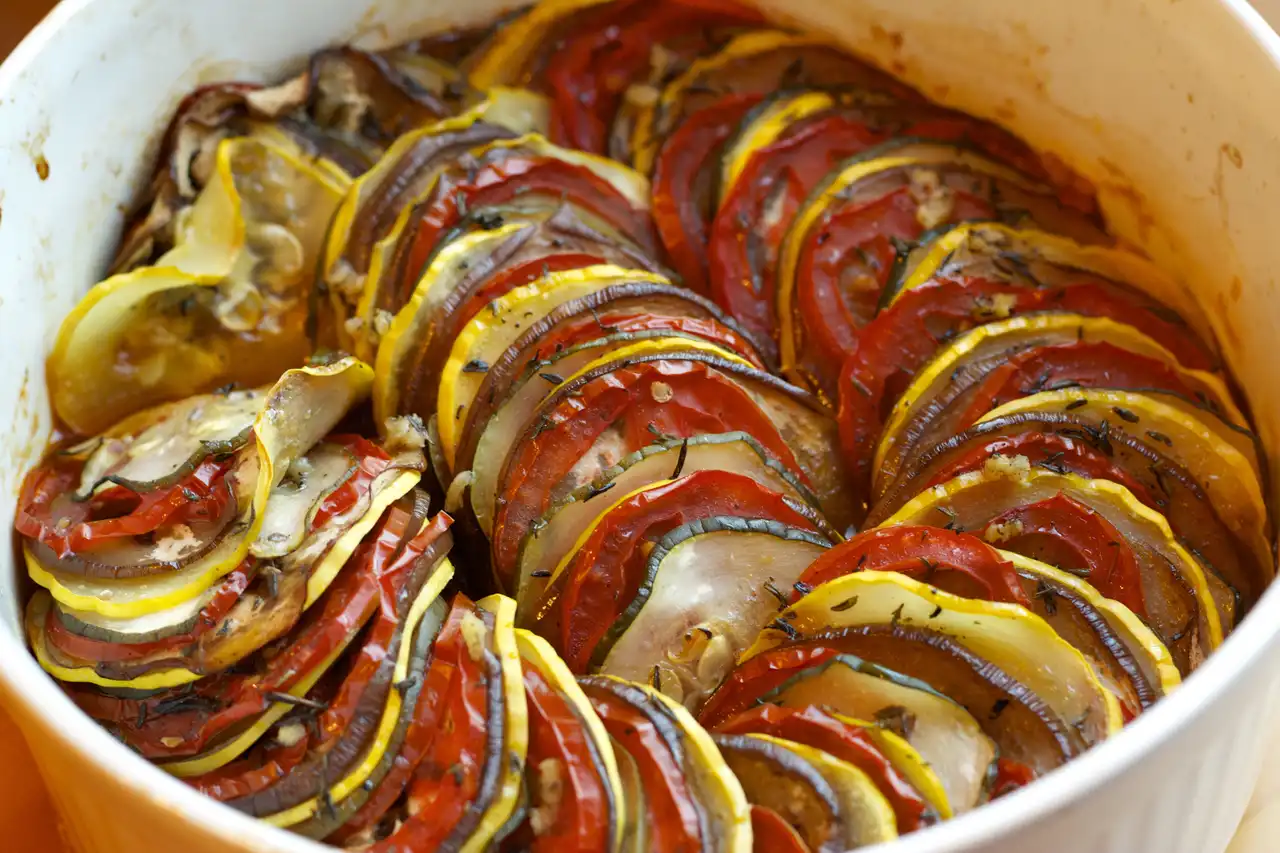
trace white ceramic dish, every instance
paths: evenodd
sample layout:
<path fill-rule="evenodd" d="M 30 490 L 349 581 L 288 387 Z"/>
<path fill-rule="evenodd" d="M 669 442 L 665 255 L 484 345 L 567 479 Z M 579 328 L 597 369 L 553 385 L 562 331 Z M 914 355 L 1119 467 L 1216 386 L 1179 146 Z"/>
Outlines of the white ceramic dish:
<path fill-rule="evenodd" d="M 1246 390 L 1273 463 L 1280 459 L 1280 380 L 1275 369 L 1280 313 L 1280 243 L 1276 235 L 1280 162 L 1280 40 L 1247 4 L 1235 0 L 1074 0 L 1070 3 L 1017 0 L 765 0 L 761 5 L 833 35 L 946 102 L 1000 121 L 1093 178 L 1116 229 L 1179 273 L 1196 292 Z M 43 386 L 43 359 L 59 320 L 100 271 L 118 236 L 122 206 L 145 178 L 158 132 L 181 95 L 200 83 L 230 77 L 279 78 L 320 45 L 356 38 L 373 44 L 412 37 L 417 32 L 486 18 L 503 0 L 66 0 L 0 68 L 0 401 L 10 416 L 0 443 L 0 518 L 9 519 L 21 473 L 37 456 L 51 426 Z M 1107 744 L 1039 783 L 959 820 L 910 836 L 892 849 L 901 853 L 1034 850 L 1109 853 L 1212 853 L 1226 846 L 1257 777 L 1270 718 L 1280 703 L 1280 589 L 1273 589 L 1221 650 L 1176 693 Z M 134 755 L 79 713 L 27 655 L 19 636 L 19 587 L 8 564 L 0 572 L 0 693 L 32 744 L 75 846 L 86 852 L 319 851 L 315 845 L 251 821 L 190 791 Z"/>

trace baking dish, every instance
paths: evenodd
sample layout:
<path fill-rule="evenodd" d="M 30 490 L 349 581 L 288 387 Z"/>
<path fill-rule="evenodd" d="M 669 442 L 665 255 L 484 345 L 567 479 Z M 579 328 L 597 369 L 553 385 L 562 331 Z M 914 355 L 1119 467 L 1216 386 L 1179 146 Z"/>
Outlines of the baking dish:
<path fill-rule="evenodd" d="M 1250 399 L 1264 441 L 1274 453 L 1279 413 L 1268 348 L 1279 317 L 1267 201 L 1280 173 L 1280 153 L 1273 150 L 1280 121 L 1266 114 L 1280 87 L 1280 41 L 1247 5 L 1190 0 L 1153 7 L 1137 1 L 1024 4 L 995 0 L 968 3 L 962 15 L 946 3 L 829 2 L 760 4 L 783 19 L 829 33 L 944 102 L 999 121 L 1075 166 L 1095 182 L 1117 231 L 1152 254 L 1193 287 Z M 341 0 L 308 3 L 190 2 L 181 5 L 155 0 L 79 0 L 62 4 L 1 69 L 0 254 L 6 261 L 0 316 L 7 344 L 0 394 L 12 415 L 0 472 L 6 502 L 51 428 L 43 387 L 43 359 L 59 318 L 99 272 L 118 233 L 122 207 L 147 174 L 149 147 L 178 98 L 196 84 L 229 77 L 268 79 L 290 72 L 314 47 L 351 38 L 372 45 L 488 18 L 503 4 Z M 1273 591 L 1215 657 L 1180 690 L 1111 743 L 1031 788 L 961 820 L 899 841 L 899 850 L 1216 850 L 1225 845 L 1257 776 L 1262 726 L 1276 702 L 1274 637 L 1280 600 Z M 4 665 L 0 688 L 32 743 L 75 845 L 86 850 L 315 850 L 314 845 L 253 823 L 182 788 L 123 749 L 73 708 L 21 649 L 17 617 L 21 592 L 7 572 L 0 587 Z"/>

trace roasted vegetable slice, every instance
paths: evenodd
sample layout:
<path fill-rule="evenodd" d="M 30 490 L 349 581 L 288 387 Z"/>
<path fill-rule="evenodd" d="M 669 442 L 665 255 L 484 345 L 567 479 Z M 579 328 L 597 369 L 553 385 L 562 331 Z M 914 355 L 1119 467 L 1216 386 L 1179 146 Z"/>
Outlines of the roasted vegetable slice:
<path fill-rule="evenodd" d="M 894 839 L 898 835 L 893 813 L 888 803 L 865 774 L 853 765 L 807 745 L 763 734 L 727 735 L 713 736 L 717 746 L 744 789 L 749 803 L 766 807 L 784 817 L 800 834 L 808 849 L 816 853 L 835 853 Z"/>
<path fill-rule="evenodd" d="M 739 123 L 762 99 L 756 94 L 728 95 L 690 115 L 663 143 L 657 154 L 653 170 L 653 213 L 656 227 L 674 267 L 687 287 L 704 294 L 711 294 L 707 249 L 708 235 L 715 213 L 718 171 L 724 145 L 733 135 Z M 738 237 L 749 241 L 753 232 L 739 230 Z M 733 305 L 717 295 L 717 300 L 728 307 Z"/>
<path fill-rule="evenodd" d="M 897 100 L 882 93 L 857 90 L 784 92 L 768 99 L 746 117 L 723 157 L 714 222 L 709 232 L 707 255 L 710 260 L 712 293 L 750 330 L 772 340 L 776 332 L 774 317 L 776 263 L 783 239 L 801 205 L 822 180 L 843 161 L 888 138 L 923 138 L 969 144 L 1036 177 L 1045 177 L 1039 158 L 1018 140 L 992 125 L 921 102 Z"/>
<path fill-rule="evenodd" d="M 615 750 L 625 751 L 636 765 L 644 792 L 645 832 L 651 850 L 693 850 L 747 853 L 751 850 L 750 810 L 740 784 L 725 763 L 709 734 L 679 705 L 650 687 L 607 676 L 580 677 L 579 682 L 615 743 Z"/>
<path fill-rule="evenodd" d="M 431 189 L 441 171 L 474 147 L 546 127 L 546 103 L 534 95 L 510 90 L 497 90 L 478 106 L 456 117 L 430 123 L 397 139 L 375 166 L 352 185 L 335 214 L 326 239 L 323 280 L 340 321 L 353 316 L 360 332 L 373 325 L 375 309 L 384 307 L 395 284 L 388 266 L 395 245 L 406 224 L 408 206 Z M 356 333 L 350 339 L 364 345 L 365 336 Z M 371 359 L 370 351 L 362 347 L 358 354 Z"/>
<path fill-rule="evenodd" d="M 111 617 L 133 617 L 168 609 L 199 596 L 242 562 L 261 529 L 270 492 L 282 482 L 291 464 L 320 439 L 352 405 L 367 395 L 370 378 L 368 367 L 350 358 L 328 366 L 288 371 L 272 388 L 258 396 L 259 406 L 252 422 L 255 447 L 240 452 L 233 474 L 240 513 L 235 522 L 223 530 L 215 546 L 200 557 L 173 571 L 118 580 L 98 579 L 111 576 L 99 570 L 97 578 L 62 572 L 42 565 L 35 550 L 27 548 L 26 559 L 29 576 L 67 607 Z M 180 555 L 190 547 L 190 529 L 176 524 L 177 541 L 161 540 L 153 546 L 160 558 L 171 550 Z M 291 417 L 289 413 L 306 411 L 307 417 Z"/>
<path fill-rule="evenodd" d="M 495 300 L 546 275 L 584 267 L 608 264 L 651 270 L 656 267 L 640 250 L 584 224 L 570 204 L 559 204 L 545 215 L 529 213 L 497 227 L 457 235 L 444 244 L 432 259 L 407 304 L 390 324 L 379 348 L 374 417 L 385 417 L 407 407 L 429 412 L 438 390 L 434 380 L 443 368 L 456 337 L 469 321 Z"/>
<path fill-rule="evenodd" d="M 979 325 L 1039 311 L 1059 311 L 1094 317 L 1106 317 L 1133 327 L 1173 352 L 1185 366 L 1196 367 L 1205 360 L 1194 343 L 1189 347 L 1186 328 L 1158 304 L 1137 293 L 1086 278 L 1063 287 L 1042 288 L 1005 280 L 1014 273 L 993 279 L 938 280 L 907 290 L 862 330 L 842 370 L 839 385 L 841 442 L 857 483 L 870 481 L 873 449 L 889 411 L 920 368 L 961 333 Z"/>
<path fill-rule="evenodd" d="M 318 715 L 317 734 L 306 758 L 277 783 L 251 795 L 229 801 L 230 806 L 281 827 L 314 820 L 314 834 L 322 837 L 333 820 L 327 808 L 354 809 L 355 803 L 346 803 L 376 771 L 390 769 L 383 759 L 399 745 L 392 742 L 403 737 L 402 714 L 406 712 L 404 690 L 413 685 L 405 679 L 423 679 L 429 647 L 441 630 L 447 611 L 439 596 L 453 573 L 446 563 L 436 567 L 420 561 L 403 580 L 391 587 L 395 594 L 384 598 L 332 702 Z"/>
<path fill-rule="evenodd" d="M 830 543 L 808 529 L 792 527 L 770 517 L 709 517 L 684 523 L 660 538 L 647 556 L 644 575 L 637 580 L 613 585 L 622 587 L 624 608 L 591 654 L 600 671 L 637 681 L 648 676 L 654 686 L 693 709 L 714 690 L 739 654 L 778 610 L 780 600 L 769 589 L 786 589 Z M 564 593 L 576 600 L 580 620 L 585 605 L 581 588 L 570 580 Z M 575 620 L 566 619 L 568 631 L 581 631 Z M 661 530 L 645 531 L 651 538 Z M 751 514 L 750 506 L 738 511 Z"/>
<path fill-rule="evenodd" d="M 1081 567 L 1098 587 L 1106 591 L 1110 573 L 1119 565 L 1114 551 L 1130 547 L 1134 553 L 1141 591 L 1142 610 L 1149 625 L 1174 656 L 1181 672 L 1187 673 L 1221 642 L 1223 634 L 1233 623 L 1235 604 L 1230 588 L 1205 568 L 1174 538 L 1164 518 L 1141 504 L 1124 488 L 1111 482 L 1030 469 L 1024 458 L 996 458 L 983 471 L 965 474 L 922 493 L 887 520 L 885 525 L 916 524 L 944 519 L 960 530 L 982 530 L 1008 510 L 1062 497 L 1070 498 L 1073 504 L 1101 517 L 1121 537 L 1099 541 L 1099 547 L 1087 550 L 1073 541 L 1074 531 L 1065 519 L 1060 530 L 1048 519 L 1045 525 L 1032 527 L 1013 517 L 1007 527 L 993 528 L 990 537 L 1009 549 L 1053 560 L 1055 552 L 1080 560 L 1090 553 L 1098 554 L 1099 564 Z"/>
<path fill-rule="evenodd" d="M 1121 715 L 1116 697 L 1100 684 L 1085 658 L 1041 620 L 1016 605 L 959 598 L 896 573 L 863 571 L 825 583 L 784 612 L 776 623 L 764 630 L 748 658 L 782 643 L 840 629 L 861 626 L 918 627 L 947 636 L 972 653 L 986 659 L 1035 693 L 1064 725 L 1067 740 L 1079 748 L 1096 744 L 1120 729 Z"/>
<path fill-rule="evenodd" d="M 912 290 L 939 280 L 967 280 L 1000 281 L 1032 288 L 1069 288 L 1085 283 L 1135 291 L 1161 307 L 1154 321 L 1164 321 L 1165 327 L 1152 323 L 1153 328 L 1181 327 L 1179 335 L 1169 331 L 1156 337 L 1190 368 L 1212 370 L 1219 366 L 1219 359 L 1206 343 L 1214 341 L 1210 328 L 1196 321 L 1202 316 L 1192 294 L 1147 259 L 1130 251 L 1106 246 L 1081 244 L 1056 234 L 990 222 L 961 223 L 912 248 L 899 265 L 881 300 L 882 307 L 890 307 Z"/>
<path fill-rule="evenodd" d="M 666 86 L 659 97 L 639 110 L 632 136 L 635 168 L 642 173 L 651 173 L 660 144 L 685 118 L 720 95 L 731 93 L 768 93 L 781 89 L 832 86 L 860 86 L 912 98 L 918 96 L 908 88 L 843 52 L 824 39 L 772 30 L 766 30 L 737 36 L 717 53 L 698 60 Z"/>
<path fill-rule="evenodd" d="M 1165 516 L 1174 534 L 1197 553 L 1240 593 L 1242 608 L 1248 609 L 1273 575 L 1263 511 L 1238 488 L 1240 481 L 1231 475 L 1231 459 L 1240 462 L 1240 455 L 1229 445 L 1194 472 L 1181 465 L 1169 434 L 1160 430 L 1191 423 L 1189 448 L 1206 432 L 1198 419 L 1189 421 L 1159 399 L 1182 404 L 1175 396 L 1146 393 L 1083 390 L 1044 393 L 1038 406 L 987 419 L 915 456 L 868 516 L 867 524 L 878 524 L 922 490 L 945 482 L 960 474 L 983 469 L 990 458 L 1024 456 L 1033 467 L 1057 473 L 1073 473 L 1088 479 L 1110 480 L 1123 486 L 1145 505 Z M 1109 592 L 1137 612 L 1143 612 L 1140 602 Z M 1217 420 L 1211 412 L 1200 410 L 1206 420 Z M 1252 474 L 1245 474 L 1245 482 L 1257 483 Z M 1021 400 L 1009 405 L 1021 410 Z"/>
<path fill-rule="evenodd" d="M 1042 372 L 1048 381 L 1099 387 L 1138 388 L 1153 387 L 1202 397 L 1234 423 L 1244 422 L 1225 385 L 1215 374 L 1182 368 L 1171 353 L 1134 328 L 1106 319 L 1051 312 L 1029 317 L 1018 317 L 981 326 L 961 335 L 936 354 L 902 394 L 887 418 L 873 459 L 877 498 L 900 472 L 906 457 L 964 429 L 991 407 L 1022 395 L 1019 373 L 1025 367 L 1034 383 Z M 1010 378 L 1015 387 L 1005 387 Z"/>
<path fill-rule="evenodd" d="M 1129 719 L 1174 687 L 1180 680 L 1169 653 L 1133 612 L 1142 613 L 1142 599 L 1131 551 L 1105 547 L 1114 539 L 1099 543 L 1106 559 L 1106 569 L 1096 574 L 1111 599 L 1077 576 L 1018 554 L 998 551 L 979 537 L 950 529 L 905 525 L 870 530 L 827 552 L 804 573 L 796 591 L 807 590 L 838 577 L 862 571 L 894 571 L 958 596 L 1020 604 L 1043 618 L 1056 633 L 1087 656 L 1110 691 L 1118 696 Z M 1030 525 L 1020 533 L 1011 532 L 1018 522 L 1003 516 L 985 530 L 991 540 L 1034 534 Z M 1058 535 L 1069 535 L 1066 517 L 1056 516 Z M 1133 602 L 1129 608 L 1115 598 Z"/>
<path fill-rule="evenodd" d="M 494 509 L 493 565 L 500 574 L 514 567 L 520 543 L 530 527 L 557 499 L 596 478 L 599 472 L 658 437 L 675 438 L 737 430 L 753 435 L 783 466 L 803 472 L 814 488 L 826 516 L 839 530 L 845 517 L 838 467 L 829 456 L 830 419 L 793 388 L 751 368 L 703 353 L 693 351 L 646 356 L 595 369 L 557 387 L 507 456 Z"/>
<path fill-rule="evenodd" d="M 484 373 L 466 370 L 468 365 L 491 365 L 518 339 L 521 329 L 549 314 L 559 306 L 610 286 L 631 282 L 666 282 L 662 277 L 650 273 L 605 265 L 552 273 L 531 284 L 517 288 L 494 302 L 489 309 L 474 316 L 455 339 L 448 359 L 441 372 L 436 410 L 445 459 L 452 465 L 453 451 L 466 414 L 483 379 Z"/>
<path fill-rule="evenodd" d="M 600 291 L 562 305 L 524 332 L 495 363 L 488 365 L 461 432 L 455 463 L 459 471 L 472 468 L 482 442 L 488 446 L 497 435 L 489 431 L 500 414 L 521 426 L 530 413 L 529 406 L 540 402 L 547 392 L 593 359 L 627 344 L 669 335 L 710 342 L 761 367 L 754 343 L 743 336 L 710 302 L 682 288 L 658 283 L 638 283 Z"/>
<path fill-rule="evenodd" d="M 480 462 L 475 466 L 471 492 L 471 502 L 482 530 L 491 533 L 495 499 L 500 485 L 497 478 L 512 447 L 539 410 L 539 404 L 551 396 L 560 385 L 571 384 L 580 376 L 588 375 L 599 368 L 667 354 L 677 357 L 686 352 L 700 352 L 744 364 L 748 364 L 734 353 L 715 344 L 692 336 L 661 335 L 639 339 L 620 337 L 614 344 L 586 350 L 577 358 L 566 359 L 565 374 L 550 373 L 550 380 L 541 375 L 527 379 L 526 385 L 532 385 L 531 392 L 521 406 L 505 407 L 497 411 L 477 443 L 476 454 Z M 499 580 L 518 590 L 520 577 L 500 575 Z"/>
<path fill-rule="evenodd" d="M 125 742 L 151 759 L 172 759 L 162 766 L 179 776 L 195 776 L 220 768 L 243 753 L 293 707 L 292 698 L 305 696 L 353 640 L 377 609 L 383 581 L 389 584 L 419 562 L 435 566 L 451 545 L 448 516 L 438 516 L 414 537 L 410 532 L 416 522 L 409 512 L 396 508 L 387 513 L 376 535 L 352 557 L 350 569 L 339 576 L 319 605 L 306 613 L 285 644 L 276 645 L 260 655 L 261 671 L 225 672 L 200 681 L 194 687 L 125 699 L 78 686 L 72 697 L 88 713 L 115 731 Z M 444 565 L 440 583 L 446 581 L 452 569 Z"/>
<path fill-rule="evenodd" d="M 769 735 L 806 745 L 856 767 L 866 775 L 893 811 L 898 832 L 906 833 L 952 815 L 940 782 L 924 760 L 901 736 L 879 725 L 831 715 L 817 707 L 788 708 L 766 703 L 730 718 L 716 727 L 716 732 L 733 735 L 749 733 Z"/>
<path fill-rule="evenodd" d="M 851 650 L 866 638 L 847 631 L 819 640 L 774 648 L 743 661 L 701 710 L 699 720 L 713 729 L 761 704 L 769 703 L 802 710 L 812 706 L 834 713 L 874 721 L 904 737 L 935 773 L 953 812 L 966 812 L 987 799 L 988 780 L 998 753 L 996 742 L 1013 742 L 1031 735 L 1040 751 L 1048 739 L 1050 760 L 1063 751 L 1051 729 L 1046 736 L 1043 704 L 989 663 L 970 656 L 946 637 L 894 628 L 883 639 L 878 631 L 870 634 L 878 652 L 912 655 L 910 659 L 894 664 L 886 657 L 870 662 Z M 965 708 L 989 707 L 1001 700 L 1010 713 L 989 720 Z"/>
<path fill-rule="evenodd" d="M 554 579 L 564 560 L 581 545 L 581 540 L 606 510 L 625 497 L 679 475 L 688 476 L 703 471 L 724 471 L 748 477 L 768 490 L 788 497 L 801 504 L 817 509 L 817 500 L 800 482 L 798 476 L 781 465 L 753 438 L 740 431 L 721 434 L 709 434 L 652 444 L 630 455 L 592 481 L 559 500 L 533 525 L 520 543 L 518 557 L 522 582 L 531 583 L 529 596 L 520 599 L 525 602 L 539 601 L 534 592 Z"/>
<path fill-rule="evenodd" d="M 611 125 L 617 125 L 634 110 L 634 106 L 700 54 L 712 49 L 728 29 L 759 23 L 758 13 L 727 2 L 696 3 L 588 2 L 581 0 L 553 0 L 542 3 L 492 42 L 477 63 L 471 78 L 474 85 L 486 87 L 499 83 L 531 85 L 548 92 L 554 102 L 552 136 L 560 143 L 602 154 L 611 140 Z M 612 133 L 615 140 L 622 130 L 615 128 Z"/>
<path fill-rule="evenodd" d="M 827 541 L 817 532 L 823 529 L 812 510 L 739 473 L 704 469 L 673 480 L 660 480 L 616 497 L 584 530 L 556 566 L 540 599 L 531 597 L 528 617 L 544 636 L 552 637 L 571 669 L 584 673 L 590 665 L 598 666 L 651 596 L 661 555 L 685 540 L 718 530 L 771 533 L 779 539 L 770 553 L 820 551 Z M 687 647 L 680 661 L 696 669 L 700 653 L 706 650 L 713 634 L 733 629 L 730 623 L 712 619 L 695 631 L 698 620 L 666 631 L 673 646 Z M 651 657 L 630 663 L 639 669 L 628 674 L 650 681 L 665 674 L 672 677 L 672 661 L 655 652 Z M 730 642 L 718 641 L 706 664 L 712 669 L 725 661 Z M 666 685 L 678 700 L 683 696 L 679 678 Z M 779 603 L 771 594 L 762 602 L 775 610 Z M 704 547 L 710 560 L 718 553 L 716 544 Z M 753 600 L 760 589 L 752 585 L 746 592 Z M 773 588 L 784 588 L 790 582 L 780 578 Z M 765 519 L 779 522 L 772 532 Z M 708 608 L 706 600 L 693 605 Z"/>
<path fill-rule="evenodd" d="M 622 784 L 609 735 L 576 681 L 545 640 L 527 631 L 516 630 L 529 711 L 529 750 L 526 775 L 530 796 L 528 828 L 533 837 L 527 842 L 531 853 L 620 851 L 626 818 Z"/>
<path fill-rule="evenodd" d="M 454 664 L 455 672 L 438 725 L 439 732 L 409 786 L 403 815 L 388 835 L 378 839 L 369 849 L 388 852 L 395 849 L 451 849 L 477 851 L 486 849 L 512 817 L 517 806 L 528 749 L 528 714 L 520 667 L 520 658 L 512 623 L 514 602 L 496 596 L 474 605 L 460 595 L 454 598 L 453 610 L 437 644 L 435 655 Z"/>
<path fill-rule="evenodd" d="M 216 178 L 204 189 L 177 234 L 176 246 L 151 266 L 122 274 L 96 285 L 62 323 L 49 360 L 51 398 L 57 415 L 74 431 L 89 436 L 146 407 L 209 390 L 230 381 L 249 386 L 271 381 L 311 352 L 306 327 L 313 272 L 328 221 L 345 187 L 330 174 L 269 143 L 240 137 L 218 147 Z"/>

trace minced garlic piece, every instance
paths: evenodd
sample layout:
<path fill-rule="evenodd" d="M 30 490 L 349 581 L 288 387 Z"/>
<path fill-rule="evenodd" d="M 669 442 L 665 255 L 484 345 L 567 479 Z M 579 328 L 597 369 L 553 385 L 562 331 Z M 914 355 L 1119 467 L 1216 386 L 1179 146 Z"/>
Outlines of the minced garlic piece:
<path fill-rule="evenodd" d="M 478 661 L 482 659 L 486 645 L 487 628 L 482 619 L 473 613 L 468 612 L 463 618 L 460 627 L 462 635 L 467 647 L 468 653 L 473 661 Z"/>
<path fill-rule="evenodd" d="M 916 218 L 919 224 L 926 230 L 933 229 L 951 218 L 954 208 L 954 193 L 951 188 L 943 184 L 939 175 L 936 171 L 925 169 L 917 169 L 911 171 L 909 190 L 912 197 L 917 203 Z"/>
<path fill-rule="evenodd" d="M 185 524 L 179 523 L 170 528 L 170 536 L 159 539 L 154 546 L 152 553 L 153 558 L 159 562 L 169 562 L 177 559 L 201 544 L 190 527 Z"/>
<path fill-rule="evenodd" d="M 992 477 L 1003 477 L 1021 480 L 1029 476 L 1031 468 L 1028 457 L 1020 455 L 1011 457 L 996 453 L 987 459 L 983 469 L 985 474 Z"/>
<path fill-rule="evenodd" d="M 536 766 L 535 797 L 536 804 L 529 812 L 530 826 L 535 836 L 542 835 L 553 826 L 563 797 L 564 787 L 561 763 L 556 758 L 547 758 L 538 762 Z"/>
<path fill-rule="evenodd" d="M 668 383 L 657 381 L 650 384 L 650 393 L 655 402 L 661 403 L 665 403 L 673 399 L 674 393 L 672 388 Z"/>
<path fill-rule="evenodd" d="M 276 734 L 276 741 L 282 746 L 286 748 L 291 748 L 301 741 L 306 734 L 306 726 L 300 722 L 294 722 L 278 727 Z"/>
<path fill-rule="evenodd" d="M 1023 522 L 1017 518 L 1009 522 L 992 524 L 984 533 L 984 537 L 988 543 L 998 543 L 1007 541 L 1021 535 L 1024 530 Z"/>

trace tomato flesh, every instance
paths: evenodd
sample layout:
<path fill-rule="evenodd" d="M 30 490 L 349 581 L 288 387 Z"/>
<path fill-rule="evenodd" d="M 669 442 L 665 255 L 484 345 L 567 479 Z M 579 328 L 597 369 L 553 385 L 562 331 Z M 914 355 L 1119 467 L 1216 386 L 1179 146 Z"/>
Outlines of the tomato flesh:
<path fill-rule="evenodd" d="M 618 747 L 622 748 L 634 759 L 639 771 L 645 796 L 646 816 L 651 849 L 679 853 L 695 853 L 702 850 L 697 810 L 685 771 L 679 765 L 664 736 L 646 715 L 610 691 L 585 683 L 583 688 L 607 731 Z"/>
<path fill-rule="evenodd" d="M 769 735 L 820 749 L 835 758 L 851 763 L 865 773 L 889 802 L 895 813 L 899 833 L 909 832 L 937 819 L 926 802 L 894 766 L 867 733 L 858 727 L 844 722 L 813 706 L 797 709 L 766 703 L 728 719 L 717 726 L 716 731 L 728 734 L 756 733 Z"/>
<path fill-rule="evenodd" d="M 939 280 L 901 294 L 890 307 L 863 328 L 849 357 L 844 361 L 839 386 L 839 422 L 842 448 L 851 474 L 852 487 L 865 499 L 871 473 L 872 446 L 890 409 L 918 371 L 948 339 L 974 326 L 1034 311 L 1055 310 L 1113 319 L 1134 326 L 1172 351 L 1183 365 L 1199 369 L 1212 364 L 1212 357 L 1189 334 L 1185 326 L 1161 315 L 1150 301 L 1103 282 L 1082 283 L 1063 288 L 1039 289 L 1017 284 L 976 278 Z M 1012 303 L 995 309 L 995 298 L 1012 298 Z"/>
<path fill-rule="evenodd" d="M 869 570 L 897 572 L 956 595 L 1031 606 L 1013 566 L 1001 558 L 991 546 L 975 536 L 943 528 L 910 526 L 895 526 L 867 531 L 827 551 L 811 564 L 801 576 L 799 589 L 793 591 L 793 601 L 801 598 L 801 592 L 850 573 Z"/>
<path fill-rule="evenodd" d="M 260 651 L 262 672 L 245 674 L 228 671 L 199 681 L 193 689 L 165 693 L 145 699 L 123 699 L 81 686 L 64 686 L 87 714 L 108 725 L 127 743 L 146 757 L 158 760 L 198 755 L 230 728 L 265 711 L 271 703 L 266 694 L 285 692 L 327 660 L 373 616 L 379 606 L 384 577 L 403 577 L 411 565 L 444 534 L 453 521 L 445 513 L 437 516 L 392 560 L 409 519 L 409 514 L 394 508 L 384 516 L 376 533 L 363 543 L 323 597 L 288 637 L 288 643 Z"/>
<path fill-rule="evenodd" d="M 817 532 L 813 522 L 789 505 L 783 497 L 743 475 L 717 470 L 703 470 L 634 495 L 610 509 L 608 515 L 594 527 L 552 588 L 548 589 L 534 612 L 547 613 L 554 611 L 559 621 L 559 652 L 574 673 L 587 673 L 595 648 L 639 593 L 645 579 L 649 548 L 669 532 L 694 520 L 726 515 L 777 520 L 787 525 Z M 548 624 L 543 633 L 556 637 L 553 626 Z"/>
<path fill-rule="evenodd" d="M 740 121 L 762 98 L 754 94 L 727 96 L 714 104 L 691 114 L 661 146 L 653 173 L 652 209 L 655 225 L 676 272 L 681 276 L 683 284 L 698 293 L 712 296 L 732 314 L 733 306 L 712 290 L 709 280 L 707 241 L 708 227 L 715 215 L 715 186 L 724 144 L 737 129 Z"/>
<path fill-rule="evenodd" d="M 551 505 L 552 492 L 604 432 L 618 424 L 617 446 L 610 449 L 620 457 L 654 443 L 656 434 L 678 438 L 740 430 L 756 438 L 775 459 L 792 471 L 800 471 L 799 464 L 774 425 L 740 386 L 705 362 L 674 360 L 644 361 L 603 374 L 577 387 L 578 395 L 564 395 L 537 418 L 538 430 L 532 430 L 511 449 L 500 481 L 504 484 L 497 501 L 492 544 L 494 565 L 499 577 L 513 577 L 521 538 L 529 528 Z"/>
<path fill-rule="evenodd" d="M 1138 564 L 1132 548 L 1112 523 L 1095 511 L 1066 494 L 1060 494 L 1035 503 L 1009 509 L 988 523 L 986 531 L 992 531 L 999 524 L 1002 531 L 1015 529 L 1019 532 L 1000 543 L 1006 548 L 1080 574 L 1104 596 L 1120 602 L 1142 618 L 1146 616 Z"/>

